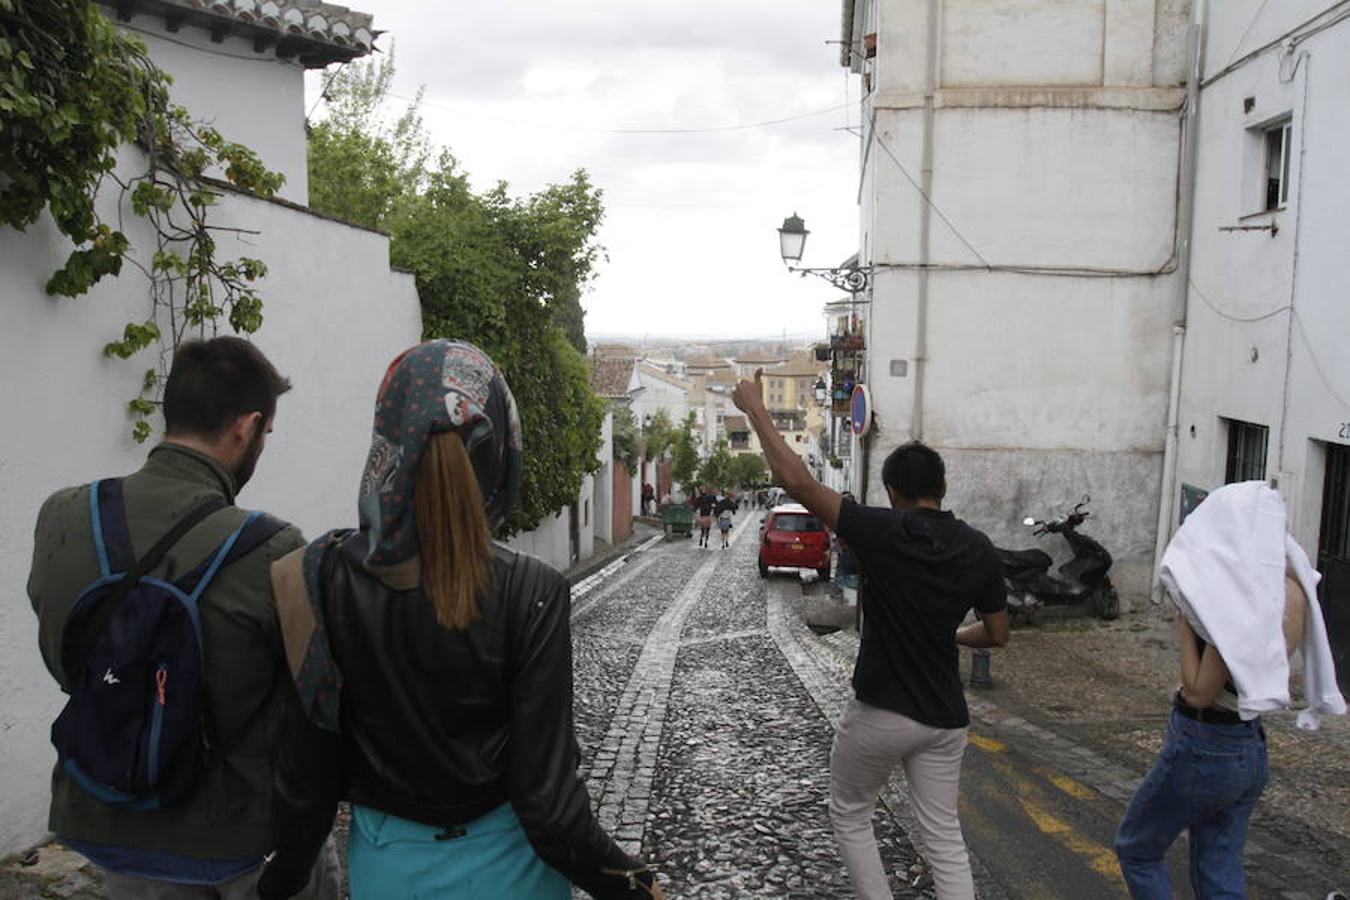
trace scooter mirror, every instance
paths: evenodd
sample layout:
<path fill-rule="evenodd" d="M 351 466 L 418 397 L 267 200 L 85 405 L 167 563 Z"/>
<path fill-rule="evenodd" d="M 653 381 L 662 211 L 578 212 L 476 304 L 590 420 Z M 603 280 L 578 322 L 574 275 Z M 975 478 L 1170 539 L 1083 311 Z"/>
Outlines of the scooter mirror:
<path fill-rule="evenodd" d="M 1025 526 L 1033 526 L 1037 524 L 1035 519 L 1031 517 L 1027 517 L 1023 519 L 1022 524 Z"/>
<path fill-rule="evenodd" d="M 1091 495 L 1085 493 L 1082 498 L 1081 505 L 1087 505 L 1091 500 Z"/>

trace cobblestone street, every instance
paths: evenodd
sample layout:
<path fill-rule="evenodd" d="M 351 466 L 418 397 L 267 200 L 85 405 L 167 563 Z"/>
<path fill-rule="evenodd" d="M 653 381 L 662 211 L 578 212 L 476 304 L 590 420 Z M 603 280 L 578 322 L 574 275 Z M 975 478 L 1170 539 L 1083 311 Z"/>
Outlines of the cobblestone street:
<path fill-rule="evenodd" d="M 757 515 L 741 515 L 729 550 L 698 548 L 696 540 L 668 542 L 648 552 L 589 605 L 579 603 L 574 622 L 578 730 L 591 791 L 603 821 L 632 849 L 638 849 L 664 873 L 673 896 L 706 897 L 776 896 L 843 897 L 850 891 L 830 831 L 826 805 L 832 716 L 845 697 L 838 664 L 813 658 L 789 632 L 806 628 L 798 619 L 788 623 L 778 594 L 783 588 L 801 593 L 789 572 L 759 579 L 755 565 Z M 917 858 L 893 815 L 881 807 L 876 821 L 887 868 L 907 875 Z M 892 885 L 898 897 L 921 896 L 897 876 Z"/>

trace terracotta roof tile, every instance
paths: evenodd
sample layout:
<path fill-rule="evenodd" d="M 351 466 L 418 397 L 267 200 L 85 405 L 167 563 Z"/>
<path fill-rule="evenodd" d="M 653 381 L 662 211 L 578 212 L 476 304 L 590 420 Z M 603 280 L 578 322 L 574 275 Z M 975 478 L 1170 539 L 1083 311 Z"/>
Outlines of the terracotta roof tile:
<path fill-rule="evenodd" d="M 164 16 L 167 21 L 197 25 L 210 30 L 252 37 L 258 51 L 273 46 L 280 58 L 297 58 L 307 67 L 321 67 L 333 62 L 348 61 L 372 52 L 374 39 L 380 34 L 373 27 L 373 18 L 370 14 L 354 11 L 344 6 L 312 0 L 125 0 L 115 3 L 110 0 L 101 0 L 103 5 L 114 7 L 119 15 L 135 12 Z"/>
<path fill-rule="evenodd" d="M 627 395 L 634 366 L 634 360 L 618 358 L 594 358 L 591 362 L 591 386 L 596 393 L 603 397 L 610 398 L 622 397 Z"/>

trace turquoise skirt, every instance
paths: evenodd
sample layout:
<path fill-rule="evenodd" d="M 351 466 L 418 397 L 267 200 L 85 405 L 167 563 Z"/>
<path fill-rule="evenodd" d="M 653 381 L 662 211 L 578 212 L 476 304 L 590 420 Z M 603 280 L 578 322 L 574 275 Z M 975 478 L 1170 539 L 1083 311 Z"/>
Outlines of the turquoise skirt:
<path fill-rule="evenodd" d="M 446 830 L 418 823 L 354 804 L 348 843 L 348 877 L 352 900 L 416 900 L 435 898 L 472 898 L 476 900 L 569 900 L 572 891 L 568 880 L 546 864 L 531 846 L 509 802 L 457 829 L 463 835 L 437 841 L 436 836 Z"/>

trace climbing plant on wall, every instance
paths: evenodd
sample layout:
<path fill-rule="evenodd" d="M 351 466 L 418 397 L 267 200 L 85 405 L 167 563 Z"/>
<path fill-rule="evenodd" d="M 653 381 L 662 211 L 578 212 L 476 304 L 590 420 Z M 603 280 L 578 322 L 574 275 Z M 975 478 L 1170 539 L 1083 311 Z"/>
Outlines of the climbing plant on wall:
<path fill-rule="evenodd" d="M 149 422 L 174 349 L 185 337 L 213 334 L 223 321 L 238 333 L 251 334 L 262 325 L 262 302 L 255 285 L 267 269 L 254 258 L 220 259 L 216 240 L 223 233 L 240 231 L 211 223 L 208 213 L 220 195 L 206 174 L 217 170 L 234 187 L 269 197 L 282 185 L 282 176 L 266 169 L 255 152 L 194 121 L 188 111 L 170 101 L 170 78 L 152 63 L 142 42 L 118 30 L 88 0 L 0 0 L 0 223 L 24 231 L 45 212 L 75 247 L 46 284 L 48 294 L 77 297 L 130 263 L 149 276 L 151 301 L 145 320 L 131 323 L 102 349 L 106 356 L 128 359 L 156 346 L 160 358 L 145 371 L 139 394 L 128 403 L 135 439 L 145 441 L 152 430 Z M 154 247 L 136 257 L 122 222 L 127 209 L 148 224 Z M 99 203 L 100 192 L 109 186 L 117 192 L 110 202 Z M 132 142 L 142 149 L 138 157 L 118 151 Z M 113 221 L 105 221 L 100 209 L 114 210 Z"/>

